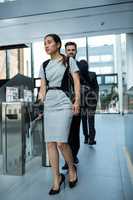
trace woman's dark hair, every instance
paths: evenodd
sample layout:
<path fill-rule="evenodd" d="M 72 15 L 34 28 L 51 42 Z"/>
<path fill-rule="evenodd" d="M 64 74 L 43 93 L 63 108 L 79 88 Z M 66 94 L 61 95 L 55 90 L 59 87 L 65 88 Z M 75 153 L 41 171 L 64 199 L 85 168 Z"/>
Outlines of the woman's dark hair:
<path fill-rule="evenodd" d="M 44 41 L 47 37 L 52 37 L 56 44 L 59 43 L 60 45 L 59 52 L 62 45 L 62 43 L 60 37 L 56 34 L 48 34 L 44 37 Z"/>
<path fill-rule="evenodd" d="M 60 37 L 56 34 L 48 34 L 44 37 L 44 41 L 47 37 L 52 37 L 56 44 L 59 43 L 60 44 L 59 51 L 59 53 L 62 45 L 62 43 Z M 60 53 L 60 54 L 63 58 L 63 64 L 66 65 L 66 56 L 65 55 Z"/>

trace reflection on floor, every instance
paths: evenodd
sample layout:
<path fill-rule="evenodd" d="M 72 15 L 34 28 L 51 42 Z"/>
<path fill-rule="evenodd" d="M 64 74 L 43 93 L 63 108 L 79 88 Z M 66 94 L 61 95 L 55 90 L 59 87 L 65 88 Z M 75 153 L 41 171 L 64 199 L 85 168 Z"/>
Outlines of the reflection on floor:
<path fill-rule="evenodd" d="M 95 147 L 91 147 L 88 145 L 83 144 L 83 136 L 81 130 L 81 146 L 79 154 L 79 158 L 80 162 L 78 166 L 78 171 L 79 181 L 77 185 L 74 189 L 70 189 L 66 183 L 66 188 L 61 190 L 60 194 L 54 196 L 55 200 L 66 200 L 70 199 L 75 200 L 82 200 L 80 199 L 89 200 L 97 200 L 101 199 L 110 200 L 133 200 L 133 187 L 131 184 L 130 177 L 128 172 L 125 152 L 124 137 L 124 132 L 123 117 L 119 115 L 106 115 L 97 115 L 96 118 L 97 140 L 97 144 Z M 53 198 L 47 195 L 51 185 L 52 180 L 50 168 L 45 168 L 41 167 L 41 159 L 38 157 L 31 161 L 31 163 L 27 165 L 26 173 L 23 177 L 9 176 L 0 175 L 0 199 L 3 200 L 21 200 L 36 200 L 49 199 Z M 63 164 L 63 160 L 61 160 L 61 165 Z"/>

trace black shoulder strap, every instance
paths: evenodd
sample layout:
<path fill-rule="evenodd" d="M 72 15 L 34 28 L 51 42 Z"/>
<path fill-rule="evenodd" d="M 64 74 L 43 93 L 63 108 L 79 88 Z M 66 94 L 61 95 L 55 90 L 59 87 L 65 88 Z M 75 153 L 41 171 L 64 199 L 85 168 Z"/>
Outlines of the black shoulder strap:
<path fill-rule="evenodd" d="M 69 62 L 69 57 L 66 57 L 66 66 L 69 70 L 70 67 Z"/>
<path fill-rule="evenodd" d="M 80 71 L 80 62 L 76 60 L 76 63 Z"/>
<path fill-rule="evenodd" d="M 49 58 L 48 60 L 47 60 L 43 62 L 43 69 L 46 82 L 46 84 L 47 86 L 49 81 L 47 80 L 46 73 L 46 68 L 50 60 Z"/>

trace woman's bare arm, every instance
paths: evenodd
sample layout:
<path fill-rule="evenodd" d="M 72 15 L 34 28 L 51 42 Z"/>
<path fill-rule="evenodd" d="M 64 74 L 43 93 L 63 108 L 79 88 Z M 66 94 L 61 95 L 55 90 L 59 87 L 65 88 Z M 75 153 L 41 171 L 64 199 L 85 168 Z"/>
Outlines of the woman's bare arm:
<path fill-rule="evenodd" d="M 42 103 L 44 101 L 46 93 L 46 81 L 43 79 L 41 79 L 40 90 L 38 96 L 38 101 L 39 99 Z"/>

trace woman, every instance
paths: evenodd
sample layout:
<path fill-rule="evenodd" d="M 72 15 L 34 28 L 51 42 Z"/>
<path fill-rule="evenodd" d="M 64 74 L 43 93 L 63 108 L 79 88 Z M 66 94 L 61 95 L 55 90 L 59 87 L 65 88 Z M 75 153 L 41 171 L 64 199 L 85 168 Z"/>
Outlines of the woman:
<path fill-rule="evenodd" d="M 58 35 L 54 34 L 49 34 L 45 36 L 44 41 L 45 50 L 51 58 L 45 70 L 45 75 L 44 72 L 43 66 L 41 66 L 40 71 L 41 85 L 39 95 L 39 100 L 44 101 L 44 122 L 45 136 L 45 140 L 48 144 L 48 152 L 53 174 L 53 185 L 49 192 L 50 195 L 56 194 L 60 192 L 60 188 L 61 184 L 65 181 L 65 176 L 59 172 L 59 150 L 60 150 L 64 158 L 68 164 L 69 169 L 68 171 L 69 181 L 69 185 L 71 188 L 75 186 L 78 180 L 76 167 L 73 163 L 73 159 L 70 147 L 67 143 L 70 126 L 73 113 L 78 114 L 79 113 L 80 95 L 80 81 L 79 77 L 78 70 L 75 60 L 72 58 L 69 59 L 70 71 L 74 81 L 75 100 L 73 104 L 69 98 L 65 93 L 65 92 L 60 89 L 63 77 L 66 70 L 66 63 L 65 58 L 60 52 L 61 45 L 61 41 Z M 49 86 L 46 91 L 46 80 L 48 80 Z"/>

